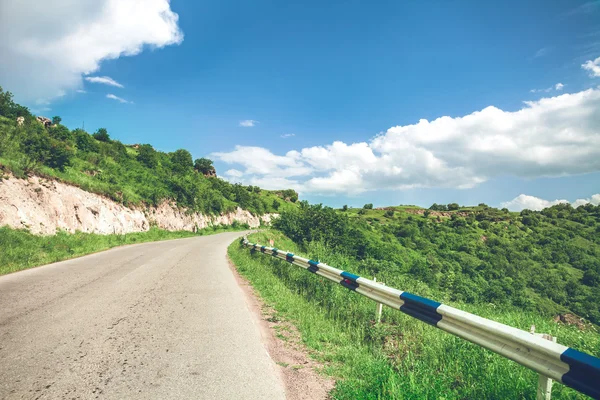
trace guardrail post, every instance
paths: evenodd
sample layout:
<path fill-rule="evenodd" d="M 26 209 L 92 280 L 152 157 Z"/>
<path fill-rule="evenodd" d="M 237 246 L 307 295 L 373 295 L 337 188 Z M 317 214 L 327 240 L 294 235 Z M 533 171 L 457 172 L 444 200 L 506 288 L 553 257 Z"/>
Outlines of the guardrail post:
<path fill-rule="evenodd" d="M 381 303 L 377 303 L 376 308 L 376 322 L 378 325 L 381 321 L 382 316 L 383 304 Z M 373 281 L 376 282 L 376 277 L 375 278 L 374 276 Z"/>
<path fill-rule="evenodd" d="M 538 384 L 537 391 L 536 400 L 551 400 L 551 395 L 553 380 L 541 374 L 540 374 L 538 378 Z M 531 325 L 530 333 L 551 341 L 555 343 L 557 342 L 557 338 L 552 336 L 548 334 L 535 334 L 535 325 Z"/>

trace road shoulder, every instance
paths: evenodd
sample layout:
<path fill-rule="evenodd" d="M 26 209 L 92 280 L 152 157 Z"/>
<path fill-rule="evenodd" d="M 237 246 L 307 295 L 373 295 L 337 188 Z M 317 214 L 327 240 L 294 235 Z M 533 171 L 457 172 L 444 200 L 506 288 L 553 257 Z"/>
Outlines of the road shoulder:
<path fill-rule="evenodd" d="M 275 364 L 275 368 L 284 386 L 287 400 L 316 400 L 329 398 L 329 392 L 335 387 L 335 381 L 318 372 L 323 366 L 314 360 L 310 358 L 308 349 L 304 346 L 297 330 L 290 322 L 282 320 L 271 307 L 265 304 L 248 281 L 239 274 L 232 261 L 227 256 L 228 264 L 238 285 L 242 290 L 248 309 L 260 331 L 263 342 L 270 357 Z"/>

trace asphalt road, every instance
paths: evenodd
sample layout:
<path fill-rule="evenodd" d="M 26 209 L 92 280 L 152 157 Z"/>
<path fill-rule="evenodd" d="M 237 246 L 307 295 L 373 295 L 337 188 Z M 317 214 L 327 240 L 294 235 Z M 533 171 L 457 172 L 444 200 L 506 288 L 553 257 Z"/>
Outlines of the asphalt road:
<path fill-rule="evenodd" d="M 274 364 L 265 350 L 255 318 L 248 309 L 243 294 L 227 264 L 226 248 L 241 233 L 225 233 L 217 235 L 129 246 L 0 277 L 0 399 L 283 399 L 285 394 Z"/>

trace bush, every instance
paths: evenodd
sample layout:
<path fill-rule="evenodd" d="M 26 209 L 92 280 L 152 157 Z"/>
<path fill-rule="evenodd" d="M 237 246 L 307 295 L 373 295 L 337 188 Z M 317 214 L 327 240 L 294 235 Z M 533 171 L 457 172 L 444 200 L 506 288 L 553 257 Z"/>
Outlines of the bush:
<path fill-rule="evenodd" d="M 110 142 L 110 138 L 108 133 L 106 129 L 104 128 L 99 128 L 92 136 L 97 140 L 103 142 Z"/>
<path fill-rule="evenodd" d="M 158 158 L 157 153 L 151 145 L 147 144 L 141 144 L 138 149 L 138 153 L 136 159 L 145 166 L 150 169 L 156 168 L 158 164 Z"/>
<path fill-rule="evenodd" d="M 369 204 L 365 204 L 363 207 L 363 209 L 373 209 L 373 204 L 371 203 L 367 203 Z"/>
<path fill-rule="evenodd" d="M 384 215 L 389 218 L 393 218 L 394 216 L 394 210 L 386 210 L 386 211 Z"/>
<path fill-rule="evenodd" d="M 96 141 L 86 132 L 80 129 L 75 129 L 77 130 L 73 131 L 75 137 L 75 141 L 77 149 L 83 152 L 91 152 L 96 153 L 99 151 L 99 147 Z"/>

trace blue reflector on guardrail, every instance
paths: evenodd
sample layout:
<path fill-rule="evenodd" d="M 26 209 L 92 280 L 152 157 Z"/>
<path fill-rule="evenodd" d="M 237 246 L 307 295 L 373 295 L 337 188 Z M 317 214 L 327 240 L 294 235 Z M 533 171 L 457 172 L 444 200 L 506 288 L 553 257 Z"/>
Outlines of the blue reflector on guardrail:
<path fill-rule="evenodd" d="M 349 280 L 353 282 L 357 282 L 355 281 L 360 277 L 356 275 L 345 271 L 341 273 L 341 275 L 342 277 Z"/>
<path fill-rule="evenodd" d="M 399 297 L 405 302 L 400 308 L 401 311 L 422 321 L 435 326 L 442 319 L 442 315 L 437 312 L 437 308 L 441 305 L 441 303 L 406 292 L 403 292 Z"/>
<path fill-rule="evenodd" d="M 570 368 L 568 372 L 563 375 L 562 379 L 564 383 L 594 398 L 600 398 L 600 359 L 591 356 L 571 348 L 569 348 L 560 355 L 560 360 L 568 364 Z"/>

